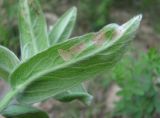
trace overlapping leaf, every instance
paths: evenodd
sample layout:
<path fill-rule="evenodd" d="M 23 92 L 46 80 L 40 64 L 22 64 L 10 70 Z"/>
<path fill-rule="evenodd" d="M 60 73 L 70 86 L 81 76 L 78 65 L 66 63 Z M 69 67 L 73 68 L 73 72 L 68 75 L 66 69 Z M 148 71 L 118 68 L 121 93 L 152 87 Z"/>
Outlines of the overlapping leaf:
<path fill-rule="evenodd" d="M 10 106 L 3 111 L 2 114 L 4 116 L 7 118 L 49 118 L 47 114 L 44 112 L 35 108 L 28 106 L 16 105 L 12 105 Z"/>
<path fill-rule="evenodd" d="M 2 46 L 0 46 L 0 78 L 2 78 L 6 80 L 7 82 L 8 80 L 8 76 L 10 73 L 15 67 L 16 66 L 19 64 L 19 60 L 13 52 L 6 48 Z"/>
<path fill-rule="evenodd" d="M 29 58 L 34 55 L 40 51 L 41 51 L 47 48 L 49 44 L 49 41 L 48 36 L 46 23 L 40 6 L 37 0 L 19 0 L 19 27 L 20 37 L 21 49 L 22 59 L 24 60 L 28 58 Z"/>
<path fill-rule="evenodd" d="M 76 19 L 77 9 L 74 7 L 69 10 L 61 17 L 60 18 L 54 25 L 52 29 L 49 34 L 50 45 L 52 45 L 61 41 L 63 41 L 69 38 L 71 34 L 75 24 Z"/>
<path fill-rule="evenodd" d="M 111 68 L 116 62 L 120 60 L 121 57 L 125 51 L 128 44 L 135 34 L 141 20 L 141 16 L 137 16 L 125 24 L 120 26 L 113 24 L 107 26 L 101 30 L 97 33 L 91 33 L 84 36 L 78 37 L 72 39 L 58 44 L 36 55 L 30 59 L 23 63 L 14 71 L 10 77 L 11 79 L 11 84 L 13 89 L 20 89 L 21 93 L 19 97 L 20 102 L 31 103 L 46 99 L 59 93 L 69 89 L 79 84 L 90 77 L 94 75 L 107 70 Z"/>
<path fill-rule="evenodd" d="M 74 100 L 77 99 L 88 105 L 91 103 L 93 96 L 92 96 L 89 94 L 87 92 L 81 84 L 77 86 L 70 89 L 55 96 L 53 97 L 56 99 L 63 102 L 69 102 Z"/>

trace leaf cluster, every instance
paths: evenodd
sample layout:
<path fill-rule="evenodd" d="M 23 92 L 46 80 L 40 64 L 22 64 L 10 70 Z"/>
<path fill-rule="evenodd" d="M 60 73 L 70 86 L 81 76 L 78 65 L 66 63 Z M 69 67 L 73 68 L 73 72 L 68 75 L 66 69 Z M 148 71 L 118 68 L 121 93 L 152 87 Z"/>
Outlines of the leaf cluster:
<path fill-rule="evenodd" d="M 42 11 L 40 5 L 37 0 L 19 0 L 18 20 L 20 37 L 21 58 L 19 60 L 13 52 L 6 48 L 2 46 L 0 48 L 0 76 L 10 84 L 11 88 L 9 92 L 3 99 L 0 103 L 0 111 L 4 116 L 9 117 L 16 117 L 20 118 L 25 114 L 29 114 L 34 115 L 42 112 L 33 108 L 28 108 L 28 105 L 45 100 L 51 97 L 61 101 L 71 101 L 75 99 L 79 99 L 86 104 L 90 103 L 92 99 L 92 96 L 86 92 L 85 88 L 81 84 L 86 80 L 93 78 L 95 75 L 108 70 L 111 68 L 119 61 L 126 50 L 130 41 L 132 40 L 139 26 L 142 16 L 140 15 L 133 18 L 126 23 L 122 25 L 114 24 L 110 24 L 101 29 L 100 31 L 86 34 L 82 36 L 71 38 L 69 38 L 73 29 L 75 23 L 76 17 L 76 8 L 74 7 L 70 9 L 54 24 L 52 28 L 48 30 L 44 16 Z M 14 99 L 18 100 L 17 103 L 12 103 L 16 106 L 10 106 L 10 102 Z M 49 117 L 43 113 L 42 117 Z M 21 104 L 25 105 L 27 106 L 22 106 Z M 15 114 L 16 116 L 12 115 Z"/>

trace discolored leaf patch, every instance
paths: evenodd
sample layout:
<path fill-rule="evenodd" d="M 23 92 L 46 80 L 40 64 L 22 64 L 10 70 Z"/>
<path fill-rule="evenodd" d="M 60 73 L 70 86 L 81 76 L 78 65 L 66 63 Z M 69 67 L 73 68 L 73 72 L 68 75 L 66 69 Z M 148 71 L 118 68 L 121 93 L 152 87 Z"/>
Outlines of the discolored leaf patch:
<path fill-rule="evenodd" d="M 105 33 L 103 32 L 99 32 L 94 35 L 96 35 L 94 39 L 93 40 L 95 45 L 98 46 L 102 46 L 104 44 L 105 40 Z"/>
<path fill-rule="evenodd" d="M 68 51 L 63 49 L 59 49 L 58 52 L 61 57 L 64 61 L 69 61 L 72 57 L 71 53 Z"/>
<path fill-rule="evenodd" d="M 73 55 L 77 54 L 81 52 L 86 48 L 85 43 L 80 43 L 80 44 L 73 46 L 69 49 L 71 54 Z"/>
<path fill-rule="evenodd" d="M 70 60 L 76 55 L 82 52 L 85 48 L 85 44 L 84 43 L 80 43 L 80 44 L 72 46 L 72 47 L 67 50 L 61 49 L 58 50 L 59 55 L 61 56 L 64 61 L 69 61 Z"/>
<path fill-rule="evenodd" d="M 117 37 L 121 37 L 125 31 L 123 27 L 124 26 L 119 26 L 113 33 L 113 39 L 116 39 Z"/>

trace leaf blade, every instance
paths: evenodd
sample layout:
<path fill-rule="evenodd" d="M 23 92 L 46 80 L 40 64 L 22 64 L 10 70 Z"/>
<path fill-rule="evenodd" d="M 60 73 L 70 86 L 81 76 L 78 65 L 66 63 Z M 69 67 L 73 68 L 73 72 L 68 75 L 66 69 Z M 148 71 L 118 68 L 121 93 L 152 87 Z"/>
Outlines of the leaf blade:
<path fill-rule="evenodd" d="M 44 17 L 40 6 L 37 0 L 19 0 L 19 26 L 20 38 L 21 50 L 22 56 L 22 60 L 24 60 L 47 48 L 49 45 L 49 41 L 47 31 L 47 27 L 46 22 Z"/>
<path fill-rule="evenodd" d="M 141 18 L 141 16 L 137 16 L 125 24 L 119 27 L 118 25 L 111 25 L 107 26 L 100 31 L 100 34 L 91 33 L 84 36 L 78 37 L 68 41 L 60 43 L 37 55 L 25 62 L 11 74 L 11 82 L 13 89 L 18 88 L 22 86 L 28 88 L 23 88 L 24 92 L 19 96 L 19 101 L 26 103 L 32 103 L 43 100 L 76 86 L 90 77 L 90 78 L 97 73 L 105 71 L 111 68 L 121 57 L 125 51 L 128 44 L 130 42 L 139 26 Z M 68 53 L 68 49 L 73 50 L 75 55 L 70 59 L 70 53 Z M 101 36 L 101 32 L 105 32 L 104 37 Z M 16 78 L 21 77 L 21 80 Z M 100 40 L 104 38 L 106 40 Z M 125 28 L 123 30 L 120 28 Z M 115 32 L 116 30 L 116 34 L 114 34 Z M 85 45 L 80 44 L 86 44 Z"/>
<path fill-rule="evenodd" d="M 0 46 L 0 78 L 1 76 L 4 80 L 8 81 L 8 77 L 10 72 L 20 63 L 18 58 L 17 57 L 13 52 L 6 48 L 2 46 Z"/>
<path fill-rule="evenodd" d="M 77 9 L 74 7 L 70 9 L 61 17 L 59 19 L 55 24 L 51 30 L 49 34 L 50 43 L 50 47 L 51 46 L 56 43 L 62 41 L 63 41 L 69 38 L 71 34 L 75 24 L 76 19 Z"/>

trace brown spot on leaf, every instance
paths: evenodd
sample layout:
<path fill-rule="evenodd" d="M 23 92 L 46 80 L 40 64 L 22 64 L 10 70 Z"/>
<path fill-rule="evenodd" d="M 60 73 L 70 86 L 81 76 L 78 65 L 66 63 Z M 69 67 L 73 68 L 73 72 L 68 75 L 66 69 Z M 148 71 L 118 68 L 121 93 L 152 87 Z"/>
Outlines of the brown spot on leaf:
<path fill-rule="evenodd" d="M 114 32 L 113 35 L 113 39 L 114 39 L 123 35 L 124 31 L 124 28 L 122 26 L 118 27 Z"/>
<path fill-rule="evenodd" d="M 68 51 L 61 49 L 59 49 L 58 52 L 60 56 L 61 56 L 64 61 L 69 61 L 72 57 L 71 53 Z"/>
<path fill-rule="evenodd" d="M 93 39 L 95 45 L 98 46 L 102 46 L 105 41 L 105 36 L 104 32 L 99 32 L 95 35 L 97 36 Z"/>
<path fill-rule="evenodd" d="M 59 49 L 58 51 L 59 55 L 63 58 L 64 61 L 68 61 L 72 59 L 70 58 L 73 58 L 73 56 L 81 52 L 85 49 L 85 44 L 84 43 L 80 43 L 80 44 L 72 46 L 72 47 L 67 50 Z"/>
<path fill-rule="evenodd" d="M 84 43 L 80 43 L 80 44 L 73 46 L 70 48 L 70 53 L 74 55 L 75 54 L 82 52 L 85 48 L 85 44 Z"/>

